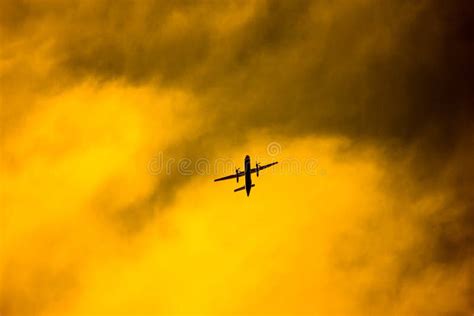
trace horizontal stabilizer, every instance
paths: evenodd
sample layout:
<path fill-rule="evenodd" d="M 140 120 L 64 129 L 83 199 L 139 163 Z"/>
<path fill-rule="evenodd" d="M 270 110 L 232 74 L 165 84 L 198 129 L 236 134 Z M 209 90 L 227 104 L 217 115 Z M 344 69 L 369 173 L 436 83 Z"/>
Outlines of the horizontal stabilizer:
<path fill-rule="evenodd" d="M 240 187 L 234 190 L 234 192 L 240 191 L 245 189 L 245 186 L 241 186 L 243 187 Z"/>

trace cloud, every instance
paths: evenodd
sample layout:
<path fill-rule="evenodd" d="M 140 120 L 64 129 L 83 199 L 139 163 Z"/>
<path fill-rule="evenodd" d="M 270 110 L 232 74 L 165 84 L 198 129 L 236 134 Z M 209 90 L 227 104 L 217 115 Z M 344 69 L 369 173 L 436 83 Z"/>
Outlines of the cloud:
<path fill-rule="evenodd" d="M 462 79 L 464 73 L 470 74 L 468 25 L 462 21 L 465 3 L 451 6 L 431 1 L 414 4 L 381 5 L 368 1 L 358 1 L 351 4 L 295 2 L 289 5 L 275 2 L 246 3 L 237 13 L 233 2 L 218 5 L 198 4 L 155 2 L 135 4 L 124 2 L 83 2 L 68 6 L 54 1 L 46 4 L 33 2 L 23 11 L 20 6 L 8 5 L 16 27 L 44 40 L 48 35 L 46 56 L 51 62 L 51 74 L 66 83 L 92 77 L 101 80 L 124 79 L 132 84 L 156 84 L 184 87 L 198 93 L 205 101 L 202 110 L 214 116 L 217 122 L 232 117 L 226 136 L 242 124 L 251 128 L 271 127 L 289 133 L 319 133 L 342 134 L 386 143 L 387 139 L 404 142 L 425 138 L 436 147 L 453 146 L 463 125 L 468 128 L 465 118 L 470 114 L 468 81 Z M 215 124 L 219 135 L 225 126 Z M 7 20 L 5 29 L 12 30 Z M 255 115 L 259 111 L 264 111 L 266 115 Z"/>
<path fill-rule="evenodd" d="M 337 161 L 336 170 L 366 160 L 377 175 L 364 168 L 359 179 L 340 174 L 341 179 L 373 187 L 364 203 L 354 206 L 355 217 L 348 220 L 347 229 L 323 237 L 324 242 L 341 245 L 322 254 L 335 257 L 316 273 L 311 264 L 303 265 L 313 281 L 325 273 L 334 274 L 334 280 L 352 279 L 355 285 L 344 284 L 348 297 L 337 310 L 338 289 L 333 291 L 333 301 L 320 311 L 395 313 L 451 311 L 458 312 L 469 308 L 468 262 L 472 259 L 472 157 L 472 31 L 472 7 L 468 1 L 453 3 L 438 1 L 386 4 L 363 0 L 352 2 L 295 1 L 290 3 L 270 1 L 224 2 L 220 3 L 81 1 L 64 3 L 56 1 L 4 1 L 0 6 L 1 61 L 0 66 L 2 141 L 2 183 L 10 183 L 4 194 L 7 226 L 6 261 L 2 274 L 10 273 L 14 262 L 23 261 L 9 239 L 31 242 L 43 250 L 51 224 L 57 221 L 68 231 L 76 220 L 93 223 L 89 238 L 78 236 L 70 241 L 86 245 L 97 257 L 92 272 L 111 254 L 97 255 L 94 241 L 105 231 L 113 236 L 105 245 L 111 248 L 126 239 L 146 240 L 149 229 L 168 216 L 177 227 L 186 227 L 186 218 L 173 219 L 174 214 L 194 209 L 183 194 L 189 195 L 196 177 L 181 176 L 174 165 L 169 175 L 152 176 L 145 170 L 153 156 L 163 152 L 168 159 L 214 159 L 229 154 L 233 159 L 276 140 L 297 151 L 305 151 L 296 145 L 303 139 L 311 139 L 310 146 L 325 146 L 321 139 L 346 139 L 324 154 Z M 70 295 L 81 303 L 81 288 L 96 287 L 99 279 L 82 285 L 85 271 L 73 263 L 79 259 L 62 243 L 54 249 L 69 259 L 35 263 L 36 257 L 25 259 L 22 269 L 32 276 L 23 281 L 10 276 L 3 282 L 2 309 L 9 313 L 54 311 L 53 303 L 40 296 L 34 305 L 31 293 L 21 293 L 18 284 L 47 290 L 65 300 L 63 285 L 54 288 L 52 281 L 34 283 L 41 268 L 51 280 L 58 278 L 78 292 Z M 257 274 L 247 279 L 282 283 L 275 291 L 267 287 L 251 304 L 244 285 L 240 290 L 249 309 L 265 311 L 269 297 L 288 294 L 288 288 L 307 294 L 312 285 L 278 276 L 278 272 L 290 274 L 305 258 L 287 254 L 292 262 L 281 256 L 283 272 L 273 271 L 267 277 Z M 460 298 L 450 304 L 436 304 L 432 311 L 418 297 L 439 297 L 427 287 L 443 293 L 456 292 Z M 331 188 L 342 196 L 358 201 L 340 180 Z M 312 245 L 295 246 L 278 239 L 287 251 L 314 252 Z M 280 233 L 296 233 L 295 243 L 301 243 L 303 237 L 311 239 L 308 231 L 300 235 L 285 225 Z M 311 298 L 304 295 L 286 306 L 290 312 Z M 345 215 L 350 203 L 332 206 L 336 213 Z M 145 256 L 143 264 L 148 271 L 157 258 Z M 305 213 L 315 201 L 308 197 L 307 205 L 297 205 Z M 320 209 L 329 208 L 336 202 L 325 199 Z M 194 259 L 171 252 L 176 261 Z M 188 239 L 177 239 L 174 243 L 179 250 Z M 367 276 L 376 273 L 385 276 L 379 281 Z M 142 253 L 164 246 L 160 240 L 159 246 L 149 246 Z M 58 277 L 54 272 L 74 266 Z M 270 254 L 259 261 L 262 265 L 270 261 Z M 192 243 L 183 249 L 189 251 L 198 245 Z M 300 184 L 298 188 L 312 185 L 311 181 Z M 84 299 L 98 304 L 96 297 Z M 324 190 L 310 193 L 320 197 Z M 305 154 L 317 155 L 317 148 Z M 177 270 L 192 273 L 182 266 Z M 287 204 L 279 210 L 292 209 Z M 206 223 L 211 219 L 197 217 Z M 234 242 L 238 235 L 228 237 Z"/>

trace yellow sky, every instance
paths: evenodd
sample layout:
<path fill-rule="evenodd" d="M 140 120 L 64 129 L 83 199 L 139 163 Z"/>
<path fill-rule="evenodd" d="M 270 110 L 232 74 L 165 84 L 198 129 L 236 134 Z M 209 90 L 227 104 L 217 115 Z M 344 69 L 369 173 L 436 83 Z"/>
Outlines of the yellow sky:
<path fill-rule="evenodd" d="M 2 3 L 0 65 L 1 129 L 0 183 L 1 187 L 0 315 L 86 315 L 195 314 L 427 315 L 472 312 L 472 202 L 468 197 L 472 187 L 472 148 L 469 97 L 457 71 L 465 55 L 449 58 L 451 68 L 445 65 L 448 44 L 465 45 L 461 39 L 452 37 L 454 27 L 446 22 L 461 10 L 432 1 L 384 5 L 369 0 L 350 3 L 245 1 L 187 3 L 82 1 L 64 3 L 55 1 L 6 1 Z M 243 183 L 211 181 L 241 167 L 246 153 L 263 164 L 276 160 L 281 163 L 260 173 L 250 196 L 232 191 Z M 438 83 L 449 75 L 457 84 Z M 437 104 L 451 104 L 450 113 Z M 438 14 L 444 8 L 449 16 Z"/>

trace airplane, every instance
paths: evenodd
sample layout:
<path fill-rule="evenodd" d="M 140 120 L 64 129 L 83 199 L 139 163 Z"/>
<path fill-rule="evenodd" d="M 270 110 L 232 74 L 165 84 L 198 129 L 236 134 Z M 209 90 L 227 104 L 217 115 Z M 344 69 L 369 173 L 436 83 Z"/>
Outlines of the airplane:
<path fill-rule="evenodd" d="M 236 178 L 237 184 L 239 181 L 239 177 L 245 175 L 245 185 L 234 190 L 234 193 L 245 189 L 248 197 L 249 196 L 251 189 L 256 184 L 252 184 L 251 173 L 256 173 L 257 177 L 259 176 L 259 171 L 274 165 L 279 162 L 273 162 L 269 164 L 261 166 L 257 161 L 255 168 L 251 168 L 250 159 L 249 155 L 246 155 L 244 162 L 245 171 L 240 171 L 240 168 L 237 168 L 235 174 L 234 174 L 220 178 L 214 180 L 214 182 L 230 179 Z"/>

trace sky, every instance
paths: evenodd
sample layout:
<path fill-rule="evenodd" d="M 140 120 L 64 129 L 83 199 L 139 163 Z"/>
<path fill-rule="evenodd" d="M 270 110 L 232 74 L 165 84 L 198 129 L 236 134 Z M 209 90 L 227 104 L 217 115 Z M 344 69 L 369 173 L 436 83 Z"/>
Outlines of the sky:
<path fill-rule="evenodd" d="M 467 315 L 473 313 L 474 175 L 473 73 L 474 8 L 469 1 L 263 1 L 106 1 L 7 0 L 0 2 L 0 185 L 1 189 L 0 240 L 0 315 L 300 315 Z M 214 184 L 213 179 L 235 172 L 247 154 L 263 164 L 279 160 L 278 165 L 261 172 L 249 197 L 233 190 L 243 184 L 231 180 Z"/>

